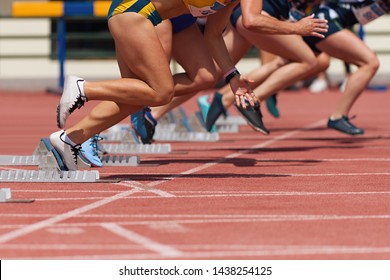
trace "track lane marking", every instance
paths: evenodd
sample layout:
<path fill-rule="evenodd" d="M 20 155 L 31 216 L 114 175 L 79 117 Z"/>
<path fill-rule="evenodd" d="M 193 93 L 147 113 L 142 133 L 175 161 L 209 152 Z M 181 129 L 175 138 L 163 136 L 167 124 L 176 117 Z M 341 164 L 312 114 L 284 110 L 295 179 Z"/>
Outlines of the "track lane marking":
<path fill-rule="evenodd" d="M 184 253 L 170 246 L 162 244 L 132 231 L 125 228 L 121 226 L 116 223 L 102 223 L 101 226 L 112 233 L 113 233 L 139 245 L 143 248 L 157 253 L 162 256 L 171 257 L 180 257 Z"/>
<path fill-rule="evenodd" d="M 230 249 L 222 250 L 216 250 L 210 248 L 211 251 L 186 252 L 181 255 L 181 259 L 199 259 L 204 258 L 208 259 L 211 258 L 215 259 L 218 258 L 247 257 L 262 257 L 283 256 L 294 256 L 300 255 L 304 256 L 327 255 L 350 255 L 373 254 L 390 254 L 390 247 L 349 246 L 276 246 L 270 248 L 266 246 L 262 249 L 258 249 L 254 248 L 246 250 L 228 250 Z M 122 259 L 127 260 L 132 260 L 139 259 L 137 260 L 154 259 L 163 259 L 160 254 L 147 254 L 130 254 L 84 255 L 76 255 L 67 256 L 69 255 L 51 257 L 50 259 L 57 260 L 65 259 L 82 260 L 84 259 L 91 260 L 107 259 L 114 260 Z M 44 259 L 46 258 L 25 257 L 28 259 Z"/>
<path fill-rule="evenodd" d="M 140 191 L 140 187 L 132 190 L 123 192 L 115 195 L 75 209 L 39 222 L 31 224 L 23 228 L 19 229 L 0 235 L 0 243 L 4 243 L 17 238 L 52 225 L 86 212 L 95 209 L 112 202 Z M 248 153 L 254 149 L 268 146 L 281 140 L 286 139 L 299 133 L 325 124 L 326 120 L 320 119 L 322 120 L 317 121 L 302 128 L 292 131 L 283 134 L 239 152 L 228 155 L 214 162 L 203 164 L 196 168 L 193 168 L 178 174 L 178 176 L 170 177 L 166 179 L 148 183 L 147 186 L 152 187 L 183 176 L 197 172 L 222 162 L 228 159 L 235 158 L 241 155 Z M 122 183 L 114 183 L 120 185 Z"/>
<path fill-rule="evenodd" d="M 151 220 L 146 220 L 144 219 L 158 218 L 147 215 L 143 216 L 139 215 L 135 218 L 143 218 L 143 221 L 126 221 L 116 222 L 115 224 L 119 226 L 144 226 L 155 225 L 159 223 L 163 223 L 170 222 L 178 224 L 195 224 L 224 223 L 228 224 L 233 223 L 273 222 L 289 222 L 312 221 L 332 221 L 377 220 L 390 220 L 390 215 L 355 215 L 357 216 L 349 215 L 275 215 L 269 214 L 271 215 L 198 215 L 178 217 L 169 215 L 163 217 L 167 220 L 161 220 L 162 217 L 158 217 L 161 221 Z M 72 223 L 62 223 L 60 227 L 101 227 L 102 222 L 92 222 L 88 223 L 84 222 L 77 223 L 76 221 Z M 0 229 L 9 228 L 19 228 L 25 226 L 20 224 L 14 224 L 12 225 L 0 225 Z M 102 217 L 105 218 L 112 219 L 112 217 Z M 130 218 L 134 218 L 131 215 Z M 2 244 L 0 244 L 1 249 Z"/>

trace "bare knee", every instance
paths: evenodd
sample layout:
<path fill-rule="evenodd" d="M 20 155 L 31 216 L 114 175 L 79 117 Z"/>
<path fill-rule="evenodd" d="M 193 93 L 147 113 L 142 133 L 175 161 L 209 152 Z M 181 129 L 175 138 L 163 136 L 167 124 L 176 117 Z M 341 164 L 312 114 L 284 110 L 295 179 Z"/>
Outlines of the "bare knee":
<path fill-rule="evenodd" d="M 193 78 L 194 90 L 199 91 L 204 89 L 208 89 L 212 87 L 216 84 L 216 73 L 210 72 L 209 70 L 205 69 L 199 69 L 194 79 Z"/>
<path fill-rule="evenodd" d="M 306 77 L 318 74 L 318 73 L 322 71 L 320 70 L 322 67 L 321 63 L 319 62 L 315 56 L 314 56 L 309 59 L 306 60 L 301 63 L 303 71 L 304 71 Z"/>
<path fill-rule="evenodd" d="M 154 107 L 155 106 L 162 106 L 167 104 L 170 103 L 174 95 L 174 90 L 173 83 L 168 83 L 166 84 L 161 86 L 154 90 L 156 91 L 156 92 L 152 102 L 151 102 L 150 106 Z"/>
<path fill-rule="evenodd" d="M 322 53 L 317 58 L 318 65 L 317 72 L 323 72 L 327 70 L 330 64 L 330 58 L 329 56 Z"/>
<path fill-rule="evenodd" d="M 374 53 L 372 53 L 372 55 L 370 59 L 369 58 L 368 66 L 372 72 L 373 73 L 375 74 L 378 70 L 380 66 L 380 62 L 376 54 Z"/>

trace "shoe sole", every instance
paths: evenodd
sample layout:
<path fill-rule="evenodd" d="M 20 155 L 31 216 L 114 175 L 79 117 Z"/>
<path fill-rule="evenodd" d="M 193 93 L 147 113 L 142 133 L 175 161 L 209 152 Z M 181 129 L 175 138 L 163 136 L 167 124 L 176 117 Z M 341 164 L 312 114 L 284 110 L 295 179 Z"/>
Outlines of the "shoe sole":
<path fill-rule="evenodd" d="M 328 129 L 332 129 L 342 133 L 345 134 L 353 136 L 358 135 L 362 135 L 364 134 L 364 130 L 362 133 L 349 133 L 340 129 L 338 129 L 334 127 L 327 127 Z"/>
<path fill-rule="evenodd" d="M 270 133 L 271 132 L 265 129 L 262 129 L 256 126 L 250 122 L 243 112 L 241 112 L 239 108 L 238 109 L 236 105 L 236 107 L 237 111 L 242 115 L 246 122 L 254 131 L 259 132 L 260 132 L 265 135 L 269 135 Z"/>
<path fill-rule="evenodd" d="M 60 118 L 60 103 L 57 107 L 57 127 L 62 129 L 64 126 L 65 125 L 61 125 Z"/>
<path fill-rule="evenodd" d="M 255 126 L 251 123 L 248 121 L 247 122 L 247 123 L 254 131 L 259 132 L 260 132 L 265 135 L 269 135 L 270 133 L 270 132 L 259 128 Z"/>

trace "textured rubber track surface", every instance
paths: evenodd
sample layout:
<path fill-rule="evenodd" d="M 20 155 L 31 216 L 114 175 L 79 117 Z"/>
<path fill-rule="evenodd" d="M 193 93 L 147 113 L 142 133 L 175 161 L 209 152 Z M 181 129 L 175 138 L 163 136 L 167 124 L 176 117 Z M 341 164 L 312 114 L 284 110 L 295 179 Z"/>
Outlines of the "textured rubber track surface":
<path fill-rule="evenodd" d="M 0 259 L 24 258 L 65 259 L 390 259 L 390 93 L 385 91 L 366 91 L 358 101 L 350 114 L 358 116 L 352 122 L 365 129 L 365 135 L 352 137 L 326 128 L 326 121 L 341 94 L 333 90 L 317 96 L 303 91 L 278 93 L 278 104 L 282 118 L 274 119 L 262 105 L 263 121 L 272 134 L 266 136 L 255 132 L 247 126 L 241 126 L 238 134 L 220 134 L 220 141 L 209 143 L 171 143 L 173 153 L 164 155 L 142 155 L 140 167 L 104 167 L 99 169 L 103 183 L 0 183 L 0 188 L 11 188 L 13 199 L 35 199 L 34 203 L 0 203 Z M 56 130 L 56 107 L 60 97 L 44 93 L 21 93 L 1 92 L 0 97 L 0 155 L 31 155 L 40 140 Z M 67 122 L 67 128 L 85 115 L 94 103 L 89 101 L 85 107 L 74 112 Z M 195 98 L 184 106 L 190 116 L 198 109 Z M 18 166 L 0 166 L 0 170 L 37 168 Z M 232 107 L 229 113 L 238 114 Z"/>

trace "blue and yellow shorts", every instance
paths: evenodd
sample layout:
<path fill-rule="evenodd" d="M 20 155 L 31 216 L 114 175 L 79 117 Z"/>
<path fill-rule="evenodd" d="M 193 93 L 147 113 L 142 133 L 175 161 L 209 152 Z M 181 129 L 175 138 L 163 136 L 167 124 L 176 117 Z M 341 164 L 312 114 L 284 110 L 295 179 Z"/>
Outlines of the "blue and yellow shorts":
<path fill-rule="evenodd" d="M 149 20 L 155 25 L 159 24 L 162 20 L 155 7 L 149 0 L 113 0 L 110 7 L 108 14 L 108 19 L 115 15 L 120 14 L 127 12 L 134 12 L 142 15 Z"/>
<path fill-rule="evenodd" d="M 171 18 L 170 20 L 172 24 L 172 30 L 173 34 L 177 33 L 193 25 L 197 20 L 198 19 L 190 14 L 184 14 L 177 17 Z"/>

